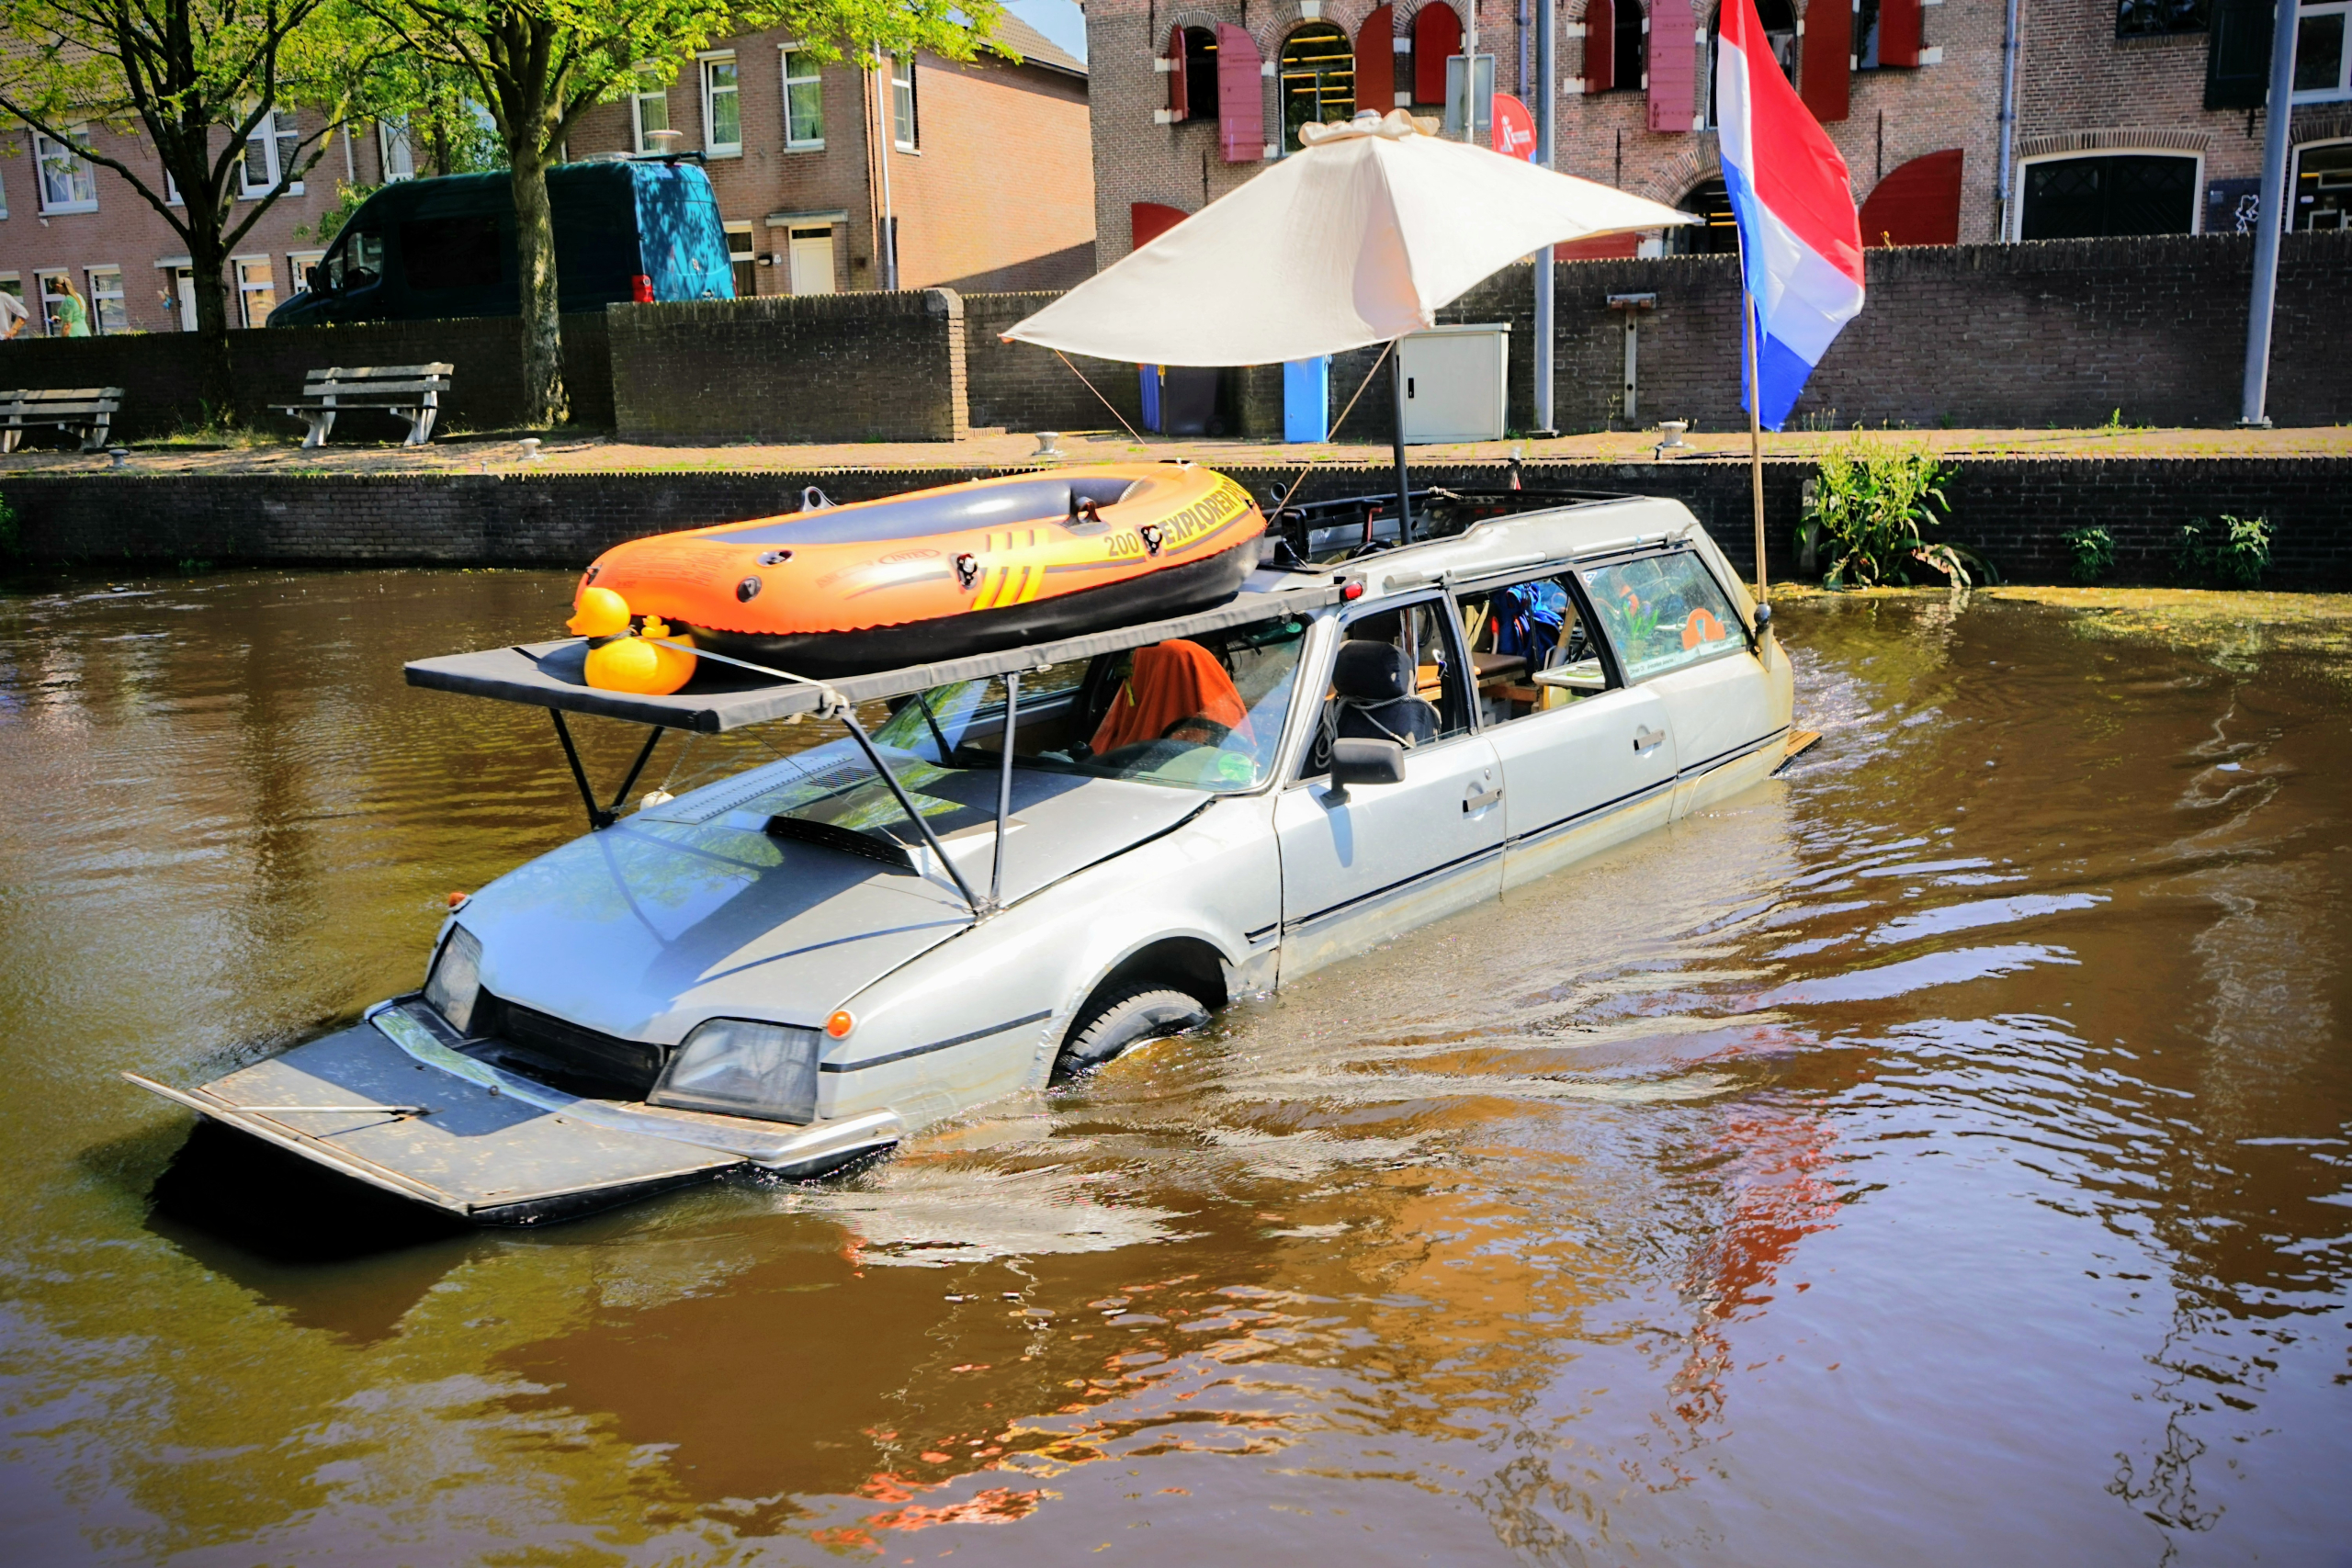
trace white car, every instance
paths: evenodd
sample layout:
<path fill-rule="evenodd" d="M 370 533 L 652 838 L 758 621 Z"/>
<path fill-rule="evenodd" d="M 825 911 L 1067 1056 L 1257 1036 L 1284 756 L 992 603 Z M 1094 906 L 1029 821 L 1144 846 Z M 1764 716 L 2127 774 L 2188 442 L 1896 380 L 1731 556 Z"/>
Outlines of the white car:
<path fill-rule="evenodd" d="M 1783 763 L 1792 731 L 1791 664 L 1713 541 L 1679 503 L 1594 499 L 1469 524 L 1453 536 L 1311 565 L 1265 566 L 1227 605 L 1170 621 L 833 683 L 747 679 L 738 691 L 633 698 L 581 684 L 576 641 L 412 664 L 413 682 L 548 706 L 582 788 L 565 710 L 706 732 L 756 722 L 842 723 L 845 736 L 624 816 L 590 797 L 592 831 L 481 888 L 443 927 L 421 992 L 379 1004 L 357 1025 L 194 1089 L 140 1085 L 346 1175 L 482 1224 L 533 1223 L 742 1167 L 813 1176 L 889 1146 L 920 1127 L 1102 1063 L 1129 1044 L 1192 1026 L 1235 996 L 1261 992 L 1752 785 Z"/>

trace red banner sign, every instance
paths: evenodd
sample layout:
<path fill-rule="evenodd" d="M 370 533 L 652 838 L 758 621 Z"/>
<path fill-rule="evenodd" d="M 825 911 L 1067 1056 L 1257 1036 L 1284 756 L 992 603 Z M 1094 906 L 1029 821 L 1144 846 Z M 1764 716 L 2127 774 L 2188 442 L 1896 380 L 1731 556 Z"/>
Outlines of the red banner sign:
<path fill-rule="evenodd" d="M 1531 111 L 1516 96 L 1497 93 L 1492 99 L 1492 141 L 1494 151 L 1534 164 L 1538 155 L 1537 133 Z"/>

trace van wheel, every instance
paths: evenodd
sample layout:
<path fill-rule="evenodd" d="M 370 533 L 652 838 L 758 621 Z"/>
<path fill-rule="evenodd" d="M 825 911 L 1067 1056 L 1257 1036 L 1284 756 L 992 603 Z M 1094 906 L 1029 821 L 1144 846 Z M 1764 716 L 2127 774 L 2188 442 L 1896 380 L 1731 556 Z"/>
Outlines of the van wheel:
<path fill-rule="evenodd" d="M 1055 1065 L 1052 1080 L 1059 1083 L 1102 1066 L 1134 1044 L 1196 1029 L 1209 1020 L 1208 1011 L 1197 998 L 1180 990 L 1144 983 L 1113 991 L 1071 1032 Z"/>

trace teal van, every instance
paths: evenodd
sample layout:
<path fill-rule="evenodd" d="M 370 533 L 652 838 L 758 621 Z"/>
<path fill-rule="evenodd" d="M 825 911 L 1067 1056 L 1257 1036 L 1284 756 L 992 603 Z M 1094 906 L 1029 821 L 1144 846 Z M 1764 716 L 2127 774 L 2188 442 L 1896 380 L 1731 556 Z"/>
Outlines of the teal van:
<path fill-rule="evenodd" d="M 501 172 L 402 181 L 376 191 L 347 220 L 300 293 L 270 313 L 270 327 L 519 314 L 514 211 L 510 176 Z M 560 311 L 594 310 L 611 303 L 733 299 L 729 245 L 711 182 L 700 165 L 669 158 L 609 160 L 560 165 L 547 174 L 554 229 Z"/>

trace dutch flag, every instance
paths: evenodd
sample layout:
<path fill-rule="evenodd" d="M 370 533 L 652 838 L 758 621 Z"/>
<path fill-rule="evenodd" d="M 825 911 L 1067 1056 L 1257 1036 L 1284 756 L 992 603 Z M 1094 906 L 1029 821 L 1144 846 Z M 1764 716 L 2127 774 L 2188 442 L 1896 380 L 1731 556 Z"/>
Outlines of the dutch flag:
<path fill-rule="evenodd" d="M 1860 235 L 1846 164 L 1826 134 L 1802 102 L 1773 58 L 1753 0 L 1724 0 L 1715 82 L 1722 165 L 1741 242 L 1745 289 L 1758 310 L 1757 376 L 1762 391 L 1756 407 L 1764 426 L 1781 429 L 1812 372 L 1839 331 L 1863 308 L 1864 291 Z"/>

